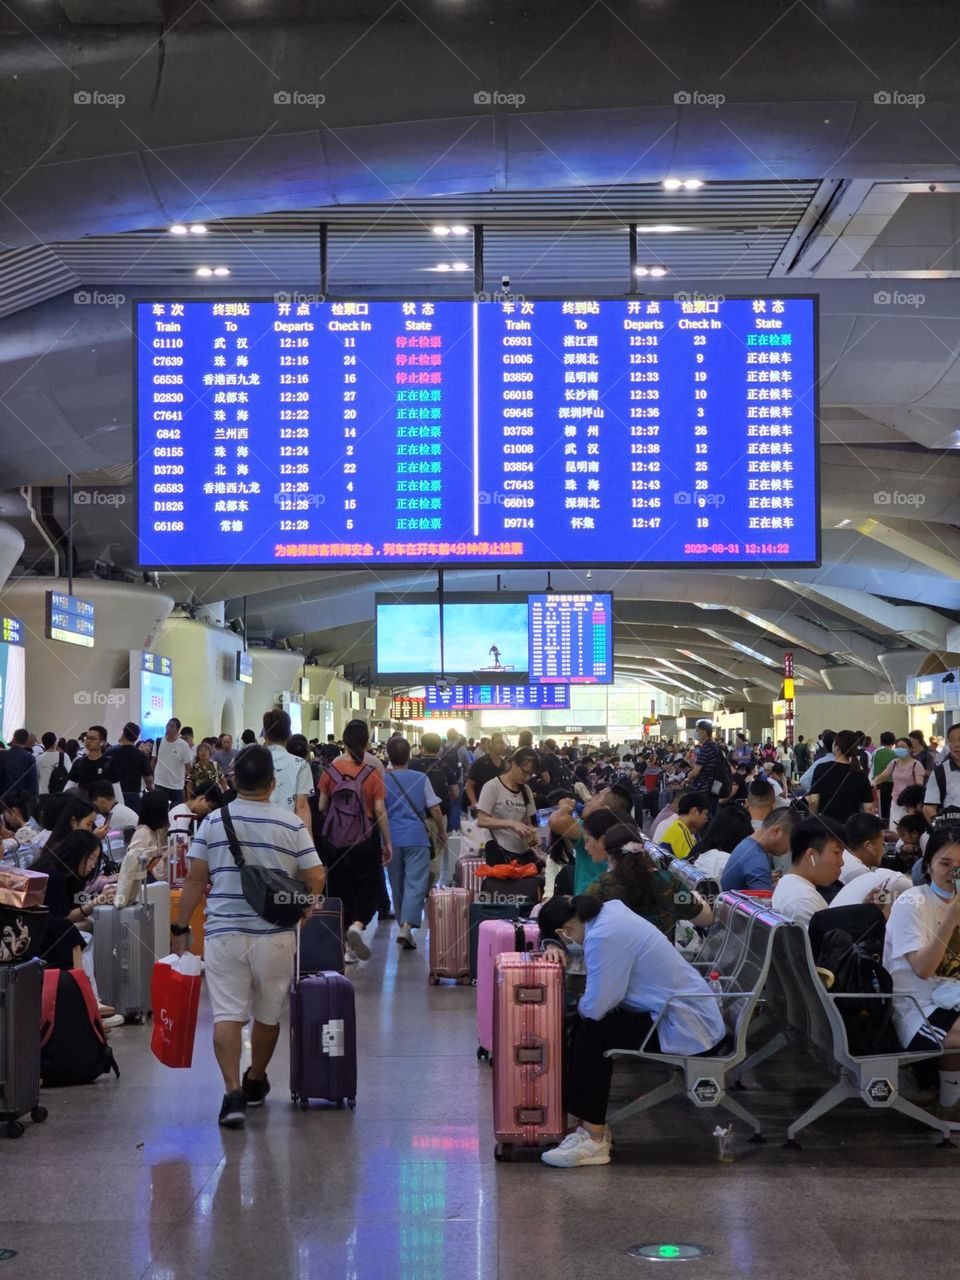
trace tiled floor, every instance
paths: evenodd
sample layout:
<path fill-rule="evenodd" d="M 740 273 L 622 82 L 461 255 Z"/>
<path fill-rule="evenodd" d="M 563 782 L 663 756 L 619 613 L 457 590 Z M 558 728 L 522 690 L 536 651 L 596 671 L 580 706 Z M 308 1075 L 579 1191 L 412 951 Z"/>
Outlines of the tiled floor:
<path fill-rule="evenodd" d="M 100 1280 L 199 1280 L 328 1277 L 332 1280 L 566 1280 L 661 1275 L 665 1264 L 634 1260 L 625 1251 L 642 1241 L 699 1243 L 713 1254 L 681 1266 L 684 1277 L 835 1280 L 935 1280 L 956 1274 L 955 1232 L 960 1224 L 960 1150 L 937 1150 L 934 1136 L 897 1117 L 848 1104 L 806 1133 L 802 1152 L 781 1150 L 784 1125 L 816 1096 L 816 1074 L 774 1059 L 751 1084 L 751 1103 L 767 1124 L 770 1142 L 761 1148 L 740 1143 L 735 1164 L 718 1164 L 711 1132 L 717 1116 L 677 1100 L 618 1130 L 615 1160 L 608 1168 L 555 1172 L 535 1162 L 497 1165 L 493 1156 L 489 1067 L 476 1063 L 472 989 L 427 986 L 424 953 L 400 954 L 386 925 L 379 929 L 372 961 L 352 972 L 358 992 L 360 1079 L 356 1112 L 294 1110 L 288 1102 L 284 1041 L 271 1073 L 275 1088 L 265 1111 L 251 1115 L 245 1133 L 224 1133 L 215 1124 L 221 1093 L 204 1020 L 191 1072 L 169 1072 L 151 1059 L 148 1028 L 121 1028 L 113 1037 L 123 1079 L 45 1095 L 51 1118 L 16 1142 L 0 1140 L 0 1249 L 17 1250 L 17 1257 L 0 1261 L 0 1280 L 95 1276 Z M 636 1089 L 637 1071 L 619 1067 L 614 1088 L 623 1098 Z"/>

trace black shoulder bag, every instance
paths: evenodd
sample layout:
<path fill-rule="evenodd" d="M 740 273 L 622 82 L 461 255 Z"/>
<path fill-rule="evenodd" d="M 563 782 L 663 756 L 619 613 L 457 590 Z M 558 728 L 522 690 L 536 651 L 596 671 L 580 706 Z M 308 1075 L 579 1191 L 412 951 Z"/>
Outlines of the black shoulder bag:
<path fill-rule="evenodd" d="M 231 853 L 240 871 L 243 896 L 255 913 L 270 924 L 280 927 L 290 927 L 299 923 L 304 917 L 309 901 L 309 893 L 305 884 L 297 878 L 289 877 L 274 869 L 245 862 L 228 805 L 219 810 Z"/>

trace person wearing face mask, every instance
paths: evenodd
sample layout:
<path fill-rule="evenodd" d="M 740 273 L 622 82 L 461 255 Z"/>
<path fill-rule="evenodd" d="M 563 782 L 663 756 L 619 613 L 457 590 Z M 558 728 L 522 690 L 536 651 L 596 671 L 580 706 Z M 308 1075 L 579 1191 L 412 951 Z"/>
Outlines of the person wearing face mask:
<path fill-rule="evenodd" d="M 900 794 L 906 787 L 922 785 L 924 778 L 924 771 L 921 761 L 911 754 L 911 741 L 906 737 L 897 739 L 892 750 L 892 757 L 882 771 L 873 778 L 874 784 L 879 790 L 889 783 L 892 787 L 889 815 L 889 826 L 896 827 L 905 812 L 900 802 Z"/>
<path fill-rule="evenodd" d="M 829 904 L 819 891 L 834 884 L 839 878 L 843 862 L 843 841 L 831 828 L 830 824 L 816 818 L 809 818 L 796 823 L 790 835 L 791 867 L 781 878 L 774 891 L 772 905 L 773 911 L 794 923 L 808 927 L 811 916 L 817 912 L 828 908 Z"/>
<path fill-rule="evenodd" d="M 640 1048 L 647 1040 L 655 1019 L 664 1014 L 647 1047 L 688 1056 L 710 1052 L 726 1037 L 720 1005 L 704 979 L 686 962 L 662 931 L 618 900 L 602 902 L 594 896 L 568 897 L 557 894 L 542 906 L 538 919 L 542 940 L 559 942 L 565 948 L 583 947 L 587 986 L 581 998 L 569 1052 L 566 1099 L 574 1130 L 555 1148 L 543 1153 L 543 1163 L 561 1168 L 601 1165 L 610 1162 L 611 1136 L 605 1122 L 614 1062 L 603 1055 L 610 1048 Z M 546 946 L 546 954 L 561 964 L 565 958 L 556 946 Z"/>
<path fill-rule="evenodd" d="M 883 962 L 893 981 L 895 1026 L 902 1045 L 912 1052 L 941 1049 L 944 1055 L 939 1059 L 940 1079 L 939 1115 L 954 1122 L 960 1121 L 960 1002 L 950 999 L 951 988 L 960 988 L 960 895 L 957 890 L 957 877 L 960 870 L 960 828 L 947 825 L 932 834 L 922 860 L 924 884 L 900 895 L 893 905 L 886 929 Z"/>

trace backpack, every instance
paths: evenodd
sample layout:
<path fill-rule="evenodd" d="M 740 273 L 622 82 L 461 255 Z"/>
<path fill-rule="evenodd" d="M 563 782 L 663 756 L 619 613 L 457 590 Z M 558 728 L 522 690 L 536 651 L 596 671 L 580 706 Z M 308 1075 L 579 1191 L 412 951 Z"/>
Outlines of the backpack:
<path fill-rule="evenodd" d="M 721 799 L 729 798 L 734 791 L 734 780 L 729 760 L 724 749 L 717 743 L 717 758 L 714 777 L 716 781 L 720 783 L 720 790 L 714 793 Z"/>
<path fill-rule="evenodd" d="M 64 753 L 60 751 L 58 761 L 51 772 L 48 783 L 48 794 L 61 794 L 63 791 L 69 778 L 69 772 L 64 763 Z"/>
<path fill-rule="evenodd" d="M 960 807 L 953 805 L 946 807 L 946 793 L 947 789 L 946 766 L 942 764 L 937 764 L 934 770 L 934 774 L 939 790 L 939 810 L 933 821 L 933 826 L 935 827 L 947 824 L 960 824 Z"/>
<path fill-rule="evenodd" d="M 367 814 L 362 789 L 363 784 L 373 771 L 372 765 L 364 765 L 354 779 L 347 777 L 339 772 L 334 764 L 329 764 L 324 771 L 332 780 L 334 788 L 324 819 L 322 835 L 330 844 L 339 849 L 348 849 L 367 840 L 372 832 L 372 822 Z"/>
<path fill-rule="evenodd" d="M 853 1056 L 860 1057 L 901 1052 L 901 1047 L 893 1025 L 892 978 L 881 962 L 875 946 L 868 941 L 856 941 L 843 929 L 830 929 L 823 935 L 817 960 L 818 968 L 831 972 L 835 981 L 829 989 L 832 996 L 840 996 L 835 1003 L 845 1024 L 849 1049 Z M 881 994 L 888 998 L 863 1000 L 856 997 L 865 994 Z"/>
<path fill-rule="evenodd" d="M 96 998 L 88 978 L 82 970 L 64 970 L 49 968 L 44 971 L 41 1013 L 41 1076 L 43 1088 L 91 1083 L 112 1070 L 119 1079 L 119 1069 L 107 1041 Z"/>
<path fill-rule="evenodd" d="M 439 761 L 424 771 L 429 782 L 440 802 L 439 806 L 444 817 L 448 816 L 450 812 L 450 784 L 447 777 L 446 769 Z"/>

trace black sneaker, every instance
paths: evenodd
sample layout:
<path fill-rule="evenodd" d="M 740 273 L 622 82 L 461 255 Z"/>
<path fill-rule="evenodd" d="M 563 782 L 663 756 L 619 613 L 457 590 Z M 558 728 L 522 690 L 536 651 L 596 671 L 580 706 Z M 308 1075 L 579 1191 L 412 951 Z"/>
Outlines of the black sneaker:
<path fill-rule="evenodd" d="M 238 1129 L 244 1127 L 247 1104 L 247 1099 L 242 1089 L 232 1091 L 224 1095 L 219 1117 L 219 1123 L 223 1128 Z"/>
<path fill-rule="evenodd" d="M 242 1080 L 242 1091 L 247 1107 L 258 1107 L 263 1105 L 270 1090 L 269 1080 L 266 1076 L 261 1080 L 249 1079 L 249 1067 L 244 1073 Z"/>

